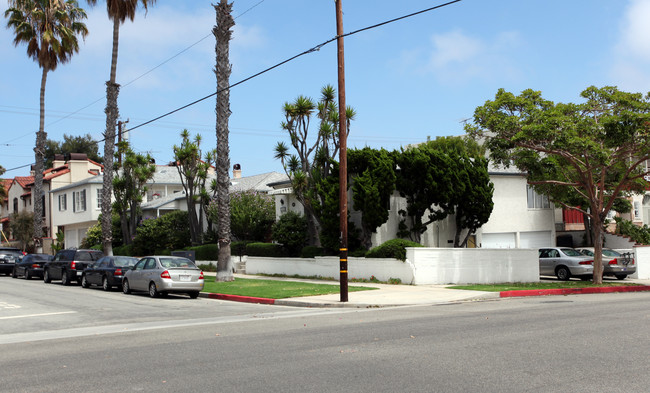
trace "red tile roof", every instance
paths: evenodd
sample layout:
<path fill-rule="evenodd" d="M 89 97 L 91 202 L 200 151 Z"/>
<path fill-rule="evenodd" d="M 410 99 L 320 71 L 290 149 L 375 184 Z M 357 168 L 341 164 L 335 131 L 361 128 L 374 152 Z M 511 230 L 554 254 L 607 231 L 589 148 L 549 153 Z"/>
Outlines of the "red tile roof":
<path fill-rule="evenodd" d="M 23 188 L 29 188 L 28 185 L 34 183 L 34 176 L 17 176 L 13 179 Z"/>

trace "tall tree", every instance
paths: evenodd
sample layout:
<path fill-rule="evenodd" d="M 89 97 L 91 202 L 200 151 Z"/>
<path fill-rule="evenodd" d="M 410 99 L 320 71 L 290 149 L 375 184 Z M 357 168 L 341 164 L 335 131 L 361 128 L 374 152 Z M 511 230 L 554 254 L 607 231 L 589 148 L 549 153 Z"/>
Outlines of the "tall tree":
<path fill-rule="evenodd" d="M 89 159 L 98 162 L 102 161 L 102 159 L 98 152 L 98 146 L 90 134 L 88 134 L 81 136 L 75 136 L 64 134 L 63 137 L 63 141 L 60 142 L 49 139 L 46 141 L 45 150 L 45 168 L 49 168 L 52 164 L 56 154 L 74 153 L 85 153 Z"/>
<path fill-rule="evenodd" d="M 0 200 L 4 200 L 7 196 L 7 191 L 4 186 L 4 182 L 0 180 Z M 5 168 L 1 166 L 0 167 L 0 176 L 4 174 L 5 172 Z"/>
<path fill-rule="evenodd" d="M 45 114 L 45 90 L 48 72 L 56 70 L 58 65 L 67 63 L 75 53 L 79 51 L 78 36 L 85 37 L 88 33 L 86 25 L 82 22 L 86 17 L 85 11 L 79 7 L 76 0 L 9 0 L 9 7 L 5 12 L 5 17 L 8 18 L 7 26 L 15 31 L 14 45 L 18 46 L 23 43 L 27 45 L 27 55 L 37 62 L 42 71 L 40 93 L 40 116 L 39 129 L 36 136 L 35 153 L 35 177 L 33 194 L 34 206 L 34 236 L 37 242 L 37 248 L 41 248 L 40 241 L 43 233 L 42 222 L 44 205 L 41 196 L 43 191 L 44 149 L 47 135 L 44 128 Z"/>
<path fill-rule="evenodd" d="M 199 134 L 191 141 L 189 131 L 185 130 L 181 133 L 182 141 L 179 147 L 177 144 L 173 147 L 175 164 L 177 168 L 185 193 L 188 211 L 190 232 L 192 245 L 199 245 L 202 241 L 204 213 L 209 202 L 214 195 L 210 195 L 206 186 L 210 170 L 213 166 L 216 154 L 214 150 L 208 151 L 204 156 L 201 149 L 201 143 L 202 139 Z"/>
<path fill-rule="evenodd" d="M 115 175 L 113 179 L 113 192 L 115 199 L 113 203 L 113 208 L 119 213 L 122 231 L 123 245 L 131 244 L 136 232 L 138 220 L 141 214 L 140 206 L 147 191 L 146 183 L 152 179 L 156 171 L 156 167 L 153 163 L 153 159 L 149 154 L 145 155 L 134 152 L 127 141 L 121 141 L 117 145 L 116 157 L 122 157 L 114 167 Z"/>
<path fill-rule="evenodd" d="M 107 101 L 105 110 L 106 116 L 106 130 L 104 134 L 104 168 L 102 198 L 102 244 L 105 255 L 112 255 L 112 227 L 111 223 L 112 211 L 112 204 L 111 200 L 113 175 L 113 160 L 115 148 L 115 130 L 119 113 L 117 101 L 119 93 L 119 86 L 116 82 L 116 73 L 118 54 L 120 24 L 124 23 L 128 17 L 133 22 L 138 5 L 142 5 L 146 11 L 149 5 L 153 4 L 156 0 L 106 0 L 107 10 L 109 19 L 113 21 L 113 39 L 111 65 L 109 81 L 106 82 L 107 88 Z M 87 0 L 89 4 L 95 5 L 98 0 Z"/>
<path fill-rule="evenodd" d="M 289 154 L 289 147 L 283 142 L 276 143 L 275 152 L 275 158 L 280 160 L 285 171 L 291 180 L 294 193 L 303 206 L 308 224 L 309 244 L 318 244 L 318 227 L 321 223 L 321 216 L 316 213 L 324 203 L 325 196 L 318 193 L 316 187 L 317 182 L 325 181 L 332 173 L 332 166 L 336 159 L 339 149 L 338 108 L 335 101 L 336 90 L 332 85 L 327 85 L 321 89 L 321 99 L 316 104 L 310 97 L 298 96 L 293 103 L 285 102 L 284 109 L 285 120 L 282 124 L 282 128 L 288 132 L 292 146 L 295 150 L 295 154 Z M 319 122 L 317 133 L 315 139 L 309 136 L 309 127 L 314 112 Z M 351 121 L 355 118 L 356 112 L 350 107 L 346 108 L 347 133 L 349 134 Z"/>
<path fill-rule="evenodd" d="M 230 114 L 229 79 L 231 72 L 231 65 L 229 61 L 229 43 L 232 37 L 232 28 L 235 24 L 232 15 L 232 3 L 229 4 L 227 0 L 222 0 L 214 6 L 216 13 L 216 24 L 212 30 L 216 40 L 215 50 L 216 54 L 216 66 L 215 71 L 217 83 L 216 112 L 217 162 L 216 168 L 217 172 L 217 182 L 218 240 L 219 248 L 216 281 L 234 281 L 232 269 L 230 244 L 231 242 L 230 223 L 229 188 L 230 181 L 229 174 L 230 165 L 229 150 L 229 134 L 228 123 Z"/>
<path fill-rule="evenodd" d="M 466 125 L 467 132 L 475 137 L 484 139 L 493 160 L 505 166 L 512 165 L 527 173 L 529 182 L 537 192 L 547 195 L 554 202 L 566 208 L 577 210 L 588 216 L 592 222 L 592 232 L 595 250 L 593 283 L 602 284 L 602 268 L 603 224 L 609 211 L 621 196 L 644 192 L 647 184 L 643 177 L 650 173 L 645 164 L 650 157 L 650 95 L 620 91 L 615 87 L 596 88 L 592 86 L 580 93 L 585 101 L 577 104 L 554 103 L 543 98 L 541 92 L 528 89 L 517 96 L 502 89 L 497 92 L 495 99 L 475 109 L 473 124 Z M 586 206 L 576 206 L 571 203 L 577 200 L 586 201 Z"/>

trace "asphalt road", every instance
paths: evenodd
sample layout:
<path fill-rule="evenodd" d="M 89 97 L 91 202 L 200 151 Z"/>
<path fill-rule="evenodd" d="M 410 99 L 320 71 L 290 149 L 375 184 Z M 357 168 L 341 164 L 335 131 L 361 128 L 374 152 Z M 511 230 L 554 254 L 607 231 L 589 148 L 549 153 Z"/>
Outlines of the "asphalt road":
<path fill-rule="evenodd" d="M 650 293 L 584 295 L 497 300 L 445 305 L 356 310 L 352 309 L 320 310 L 230 303 L 206 299 L 159 299 L 48 285 L 35 281 L 26 288 L 45 288 L 46 299 L 12 297 L 7 293 L 17 285 L 2 277 L 0 281 L 0 318 L 24 313 L 74 311 L 67 314 L 0 319 L 0 389 L 4 392 L 111 392 L 115 391 L 318 392 L 645 392 L 650 384 L 647 361 L 650 344 Z M 77 335 L 66 334 L 65 321 L 81 324 Z M 23 327 L 10 327 L 19 320 Z"/>

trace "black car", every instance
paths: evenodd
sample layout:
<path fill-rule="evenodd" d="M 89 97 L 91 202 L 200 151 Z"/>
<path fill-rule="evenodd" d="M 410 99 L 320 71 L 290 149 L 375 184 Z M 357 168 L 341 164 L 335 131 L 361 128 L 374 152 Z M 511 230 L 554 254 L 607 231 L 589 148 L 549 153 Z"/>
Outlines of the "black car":
<path fill-rule="evenodd" d="M 72 281 L 80 282 L 84 269 L 98 260 L 105 255 L 101 251 L 89 249 L 67 249 L 58 251 L 51 262 L 45 263 L 43 277 L 45 283 L 49 283 L 53 280 L 61 280 L 61 285 L 69 285 Z"/>
<path fill-rule="evenodd" d="M 81 277 L 81 284 L 83 288 L 88 288 L 92 285 L 101 285 L 104 290 L 108 291 L 114 286 L 121 288 L 122 282 L 123 274 L 137 263 L 139 259 L 134 257 L 122 256 L 104 256 L 85 269 Z"/>
<path fill-rule="evenodd" d="M 13 269 L 12 277 L 15 278 L 22 276 L 26 279 L 30 279 L 33 277 L 43 278 L 43 267 L 45 264 L 53 259 L 53 255 L 43 254 L 28 254 L 23 257 L 21 261 L 16 263 Z"/>
<path fill-rule="evenodd" d="M 15 263 L 20 261 L 23 255 L 23 253 L 20 249 L 12 247 L 0 247 L 0 274 L 4 274 L 7 275 L 12 274 Z"/>

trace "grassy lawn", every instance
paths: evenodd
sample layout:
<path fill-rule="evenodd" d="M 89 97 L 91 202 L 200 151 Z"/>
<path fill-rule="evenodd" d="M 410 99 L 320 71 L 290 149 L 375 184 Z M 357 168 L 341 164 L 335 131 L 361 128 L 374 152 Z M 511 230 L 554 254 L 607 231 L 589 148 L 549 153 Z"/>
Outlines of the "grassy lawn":
<path fill-rule="evenodd" d="M 602 285 L 595 286 L 591 281 L 552 281 L 544 281 L 532 283 L 514 283 L 492 284 L 491 285 L 483 284 L 455 286 L 447 287 L 453 289 L 476 290 L 481 291 L 496 292 L 518 290 L 554 289 L 565 288 L 607 287 L 620 286 L 631 286 L 642 285 L 637 283 L 614 281 L 604 281 Z"/>
<path fill-rule="evenodd" d="M 273 280 L 253 279 L 237 278 L 231 282 L 216 282 L 212 279 L 206 278 L 204 292 L 245 296 L 276 299 L 331 294 L 340 292 L 340 288 L 338 285 L 324 284 L 317 284 L 293 281 Z M 348 286 L 350 292 L 376 289 L 378 288 Z"/>

